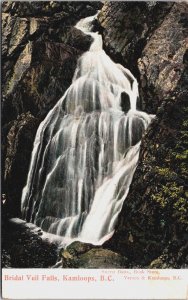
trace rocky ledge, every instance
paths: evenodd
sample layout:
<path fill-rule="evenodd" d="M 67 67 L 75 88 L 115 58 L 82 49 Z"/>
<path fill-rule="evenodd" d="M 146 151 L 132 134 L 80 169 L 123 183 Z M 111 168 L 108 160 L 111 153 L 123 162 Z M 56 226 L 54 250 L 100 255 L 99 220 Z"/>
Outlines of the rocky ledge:
<path fill-rule="evenodd" d="M 57 242 L 51 242 L 48 238 L 43 236 L 43 233 L 39 227 L 38 229 L 35 225 L 27 223 L 24 221 L 17 218 L 7 220 L 2 223 L 2 268 L 48 268 L 53 266 L 56 262 L 58 257 Z"/>

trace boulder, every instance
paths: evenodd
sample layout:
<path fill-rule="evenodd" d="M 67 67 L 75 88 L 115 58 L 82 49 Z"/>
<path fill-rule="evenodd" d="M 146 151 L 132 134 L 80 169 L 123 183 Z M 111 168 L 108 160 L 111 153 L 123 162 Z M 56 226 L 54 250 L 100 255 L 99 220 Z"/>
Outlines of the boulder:
<path fill-rule="evenodd" d="M 62 266 L 64 268 L 93 268 L 91 269 L 98 268 L 125 268 L 127 265 L 127 259 L 119 254 L 107 249 L 103 249 L 103 248 L 98 246 L 94 246 L 90 244 L 86 244 L 81 242 L 74 242 L 61 252 Z"/>
<path fill-rule="evenodd" d="M 42 238 L 40 232 L 36 232 L 30 228 L 18 219 L 5 222 L 2 227 L 2 249 L 3 247 L 2 256 L 2 267 L 7 268 L 50 268 L 56 263 L 57 257 L 57 245 L 54 243 Z"/>

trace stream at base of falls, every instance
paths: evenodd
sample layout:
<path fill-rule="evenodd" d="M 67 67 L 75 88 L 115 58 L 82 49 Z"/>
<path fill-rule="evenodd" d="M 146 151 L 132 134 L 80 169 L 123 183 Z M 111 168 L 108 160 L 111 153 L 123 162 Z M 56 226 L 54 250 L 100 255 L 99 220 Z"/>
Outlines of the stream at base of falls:
<path fill-rule="evenodd" d="M 75 240 L 100 245 L 113 234 L 123 203 L 126 199 L 133 176 L 138 162 L 140 143 L 143 134 L 153 117 L 143 112 L 137 110 L 136 105 L 138 97 L 138 84 L 131 72 L 119 64 L 115 64 L 102 49 L 102 36 L 97 32 L 92 32 L 92 23 L 96 16 L 83 19 L 77 23 L 76 28 L 92 36 L 93 40 L 89 50 L 82 55 L 78 61 L 76 70 L 71 85 L 40 125 L 35 139 L 27 182 L 22 194 L 22 214 L 24 219 L 35 224 L 48 233 L 62 236 L 62 244 L 66 246 Z"/>

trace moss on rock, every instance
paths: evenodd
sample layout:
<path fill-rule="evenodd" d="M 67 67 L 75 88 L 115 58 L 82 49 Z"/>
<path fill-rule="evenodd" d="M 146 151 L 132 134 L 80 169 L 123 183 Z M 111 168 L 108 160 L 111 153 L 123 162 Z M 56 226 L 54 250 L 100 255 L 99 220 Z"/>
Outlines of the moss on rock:
<path fill-rule="evenodd" d="M 61 251 L 62 267 L 65 268 L 125 268 L 127 265 L 127 259 L 119 254 L 110 250 L 104 249 L 103 248 L 98 246 L 94 246 L 90 244 L 86 244 L 81 242 L 75 242 L 70 245 L 64 250 Z"/>

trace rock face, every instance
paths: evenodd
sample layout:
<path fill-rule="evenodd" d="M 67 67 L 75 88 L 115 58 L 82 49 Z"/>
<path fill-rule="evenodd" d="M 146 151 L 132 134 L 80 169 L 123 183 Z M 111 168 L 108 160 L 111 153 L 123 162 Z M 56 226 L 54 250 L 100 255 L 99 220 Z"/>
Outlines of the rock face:
<path fill-rule="evenodd" d="M 120 62 L 130 69 L 137 78 L 140 85 L 140 95 L 142 100 L 140 106 L 143 110 L 149 113 L 156 113 L 157 109 L 170 91 L 175 90 L 184 68 L 183 63 L 183 57 L 185 53 L 186 46 L 187 8 L 187 3 L 157 2 L 153 2 L 153 5 L 146 2 L 139 3 L 135 2 L 106 2 L 99 15 L 99 19 L 102 29 L 104 46 L 107 52 L 118 62 Z"/>
<path fill-rule="evenodd" d="M 162 268 L 175 267 L 187 267 L 188 259 L 186 255 L 188 247 L 187 241 L 188 235 L 188 206 L 187 201 L 188 191 L 187 180 L 188 174 L 187 169 L 187 146 L 188 126 L 187 119 L 188 113 L 187 94 L 188 80 L 187 65 L 186 34 L 188 7 L 187 3 L 159 3 L 147 9 L 145 19 L 141 11 L 146 4 L 138 4 L 134 7 L 130 4 L 113 3 L 107 4 L 102 8 L 102 15 L 99 19 L 104 29 L 104 43 L 109 52 L 113 52 L 114 58 L 121 54 L 121 60 L 126 65 L 135 60 L 137 72 L 136 74 L 140 83 L 141 108 L 150 113 L 155 113 L 156 117 L 149 128 L 142 142 L 139 163 L 132 182 L 129 194 L 123 206 L 116 232 L 112 238 L 105 246 L 127 257 L 132 267 L 139 266 L 145 266 Z M 113 24 L 114 19 L 111 14 L 117 5 L 121 7 L 122 20 L 126 20 L 124 33 L 120 32 L 121 38 L 111 32 L 106 37 L 105 33 L 111 25 L 112 31 L 118 32 L 118 25 Z M 137 23 L 141 21 L 144 29 L 137 33 L 136 29 L 133 29 L 134 17 Z M 147 27 L 156 9 L 162 12 L 154 18 L 154 28 Z M 128 40 L 130 25 L 132 30 L 133 40 Z M 139 47 L 140 36 L 144 36 L 144 43 Z M 120 47 L 123 33 L 125 44 Z M 130 11 L 132 16 L 127 20 L 127 15 Z M 135 17 L 139 11 L 140 18 Z M 132 22 L 128 26 L 131 17 Z"/>
<path fill-rule="evenodd" d="M 186 266 L 188 262 L 186 257 L 188 232 L 187 233 L 188 223 L 188 206 L 187 199 L 188 193 L 187 178 L 188 174 L 187 167 L 187 143 L 188 125 L 186 120 L 187 116 L 187 93 L 183 91 L 170 98 L 168 103 L 162 107 L 156 119 L 152 124 L 143 140 L 140 156 L 140 160 L 130 189 L 130 192 L 124 203 L 117 231 L 107 246 L 128 257 L 132 263 L 139 264 L 143 266 L 148 265 L 157 257 L 167 253 L 163 263 L 158 264 L 158 267 L 179 267 Z M 177 255 L 174 255 L 175 251 Z"/>
<path fill-rule="evenodd" d="M 78 57 L 89 48 L 91 41 L 91 37 L 87 36 L 80 31 L 70 25 L 70 19 L 74 24 L 79 17 L 72 12 L 69 15 L 67 11 L 65 21 L 63 14 L 57 21 L 54 15 L 47 17 L 45 15 L 40 17 L 29 17 L 26 10 L 26 17 L 23 17 L 24 11 L 20 11 L 20 5 L 23 3 L 15 3 L 15 5 L 19 4 L 16 12 L 13 16 L 4 12 L 2 16 L 2 21 L 3 36 L 2 40 L 3 68 L 3 124 L 15 118 L 21 113 L 29 111 L 35 116 L 39 115 L 44 117 L 62 95 L 71 83 Z M 79 8 L 79 3 L 76 4 Z M 26 6 L 30 5 L 28 2 Z M 43 5 L 39 2 L 38 4 Z"/>
<path fill-rule="evenodd" d="M 122 2 L 108 2 L 106 1 L 98 17 L 103 37 L 104 47 L 105 49 L 115 61 L 120 62 L 128 67 L 134 75 L 138 76 L 138 70 L 137 59 L 141 56 L 143 49 L 149 40 L 155 29 L 160 26 L 173 4 L 169 2 L 160 3 L 158 2 L 128 2 L 130 1 Z"/>
<path fill-rule="evenodd" d="M 14 201 L 8 201 L 8 209 L 10 213 L 12 210 L 12 215 L 19 216 L 20 214 L 20 205 L 22 190 L 25 183 L 26 178 L 25 177 L 28 171 L 31 154 L 33 146 L 33 141 L 39 124 L 39 120 L 34 117 L 29 113 L 24 113 L 18 116 L 17 120 L 13 121 L 10 129 L 7 136 L 7 144 L 5 166 L 5 178 L 6 186 L 7 194 L 6 192 L 7 199 L 14 199 Z"/>
<path fill-rule="evenodd" d="M 43 118 L 46 114 L 55 104 L 63 94 L 70 84 L 76 67 L 76 61 L 81 51 L 78 50 L 62 43 L 47 41 L 38 41 L 36 42 L 29 42 L 19 56 L 13 70 L 13 74 L 4 87 L 5 98 L 3 107 L 5 112 L 6 119 L 3 121 L 7 122 L 11 120 L 10 118 L 14 118 L 23 112 L 30 111 L 34 116 Z M 12 115 L 7 112 L 12 111 Z"/>
<path fill-rule="evenodd" d="M 89 15 L 94 15 L 102 5 L 100 2 L 41 2 L 3 2 L 2 7 L 2 59 L 3 63 L 2 68 L 2 94 L 3 98 L 2 109 L 2 117 L 3 131 L 2 144 L 3 148 L 2 155 L 2 167 L 4 175 L 3 186 L 3 191 L 6 195 L 6 205 L 8 205 L 8 211 L 11 216 L 18 216 L 20 212 L 20 199 L 23 188 L 26 182 L 33 143 L 36 131 L 40 123 L 49 111 L 63 95 L 66 89 L 70 86 L 76 66 L 77 60 L 81 54 L 89 48 L 92 41 L 91 37 L 84 34 L 79 30 L 73 27 L 78 20 Z"/>
<path fill-rule="evenodd" d="M 182 75 L 186 67 L 185 62 L 186 56 L 187 40 L 186 42 L 188 24 L 187 20 L 188 12 L 188 7 L 187 3 L 177 4 L 176 2 L 164 19 L 162 23 L 153 33 L 143 50 L 141 57 L 138 61 L 138 66 L 140 74 L 140 83 L 141 96 L 143 99 L 143 109 L 153 113 L 156 113 L 164 99 L 168 100 L 168 96 L 179 87 Z"/>

